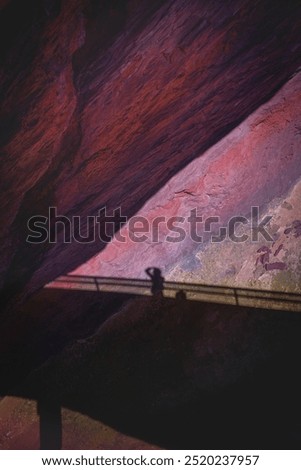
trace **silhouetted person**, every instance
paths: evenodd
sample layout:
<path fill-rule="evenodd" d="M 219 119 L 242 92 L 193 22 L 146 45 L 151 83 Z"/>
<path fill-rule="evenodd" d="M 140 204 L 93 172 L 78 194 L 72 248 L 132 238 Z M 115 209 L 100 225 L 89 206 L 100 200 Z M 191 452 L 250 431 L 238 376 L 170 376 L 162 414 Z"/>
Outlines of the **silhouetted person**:
<path fill-rule="evenodd" d="M 186 299 L 186 294 L 184 290 L 179 290 L 176 294 L 175 298 L 177 299 L 175 300 L 186 300 L 187 298 Z"/>
<path fill-rule="evenodd" d="M 161 274 L 161 270 L 159 268 L 155 267 L 150 267 L 145 270 L 146 274 L 150 277 L 152 282 L 151 293 L 154 295 L 159 296 L 163 296 L 164 282 L 164 278 Z"/>

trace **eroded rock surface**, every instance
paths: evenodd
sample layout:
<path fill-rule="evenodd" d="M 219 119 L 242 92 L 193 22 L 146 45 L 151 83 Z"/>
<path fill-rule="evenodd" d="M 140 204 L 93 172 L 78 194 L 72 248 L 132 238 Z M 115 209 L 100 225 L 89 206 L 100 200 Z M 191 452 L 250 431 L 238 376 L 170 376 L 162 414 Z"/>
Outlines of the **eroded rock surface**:
<path fill-rule="evenodd" d="M 49 206 L 56 206 L 61 215 L 96 215 L 100 207 L 107 206 L 109 211 L 121 206 L 126 216 L 132 216 L 179 171 L 226 135 L 241 124 L 257 108 L 272 97 L 296 71 L 300 65 L 300 4 L 296 1 L 287 2 L 234 0 L 230 2 L 162 1 L 91 2 L 87 1 L 23 2 L 17 0 L 2 3 L 1 18 L 2 49 L 5 67 L 1 77 L 4 131 L 2 137 L 4 155 L 1 162 L 2 196 L 1 279 L 5 297 L 36 290 L 59 275 L 75 269 L 104 248 L 103 242 L 82 246 L 77 243 L 66 243 L 30 245 L 26 242 L 27 222 L 30 217 L 39 214 L 47 216 Z M 246 152 L 228 157 L 226 149 L 219 148 L 219 158 L 211 162 L 213 173 L 203 180 L 204 187 L 197 188 L 203 206 L 207 206 L 209 198 L 214 199 L 224 181 L 223 173 L 234 172 L 232 193 L 223 195 L 229 199 L 225 214 L 246 209 L 244 174 L 246 161 L 261 202 L 274 195 L 273 187 L 278 186 L 281 196 L 289 187 L 289 178 L 295 180 L 297 176 L 294 143 L 288 152 L 288 139 L 292 138 L 297 106 L 296 101 L 289 108 L 283 103 L 283 120 L 277 112 L 271 113 L 269 125 L 254 121 L 256 141 L 251 139 Z M 260 171 L 255 155 L 263 152 L 274 132 L 281 134 L 268 158 L 267 169 L 262 159 Z M 178 191 L 193 189 L 184 184 Z M 178 198 L 190 196 L 185 193 L 178 193 Z M 271 190 L 267 190 L 266 183 L 269 179 Z M 279 143 L 284 136 L 285 148 Z M 202 168 L 209 164 L 205 157 Z M 276 150 L 274 166 L 271 161 Z M 258 131 L 263 126 L 265 133 Z"/>
<path fill-rule="evenodd" d="M 259 288 L 300 292 L 301 280 L 300 254 L 301 250 L 300 223 L 301 217 L 301 166 L 301 116 L 299 111 L 301 104 L 301 75 L 299 74 L 290 81 L 267 103 L 261 107 L 224 138 L 174 176 L 157 194 L 150 199 L 136 215 L 149 221 L 151 227 L 148 232 L 135 234 L 138 243 L 130 232 L 133 226 L 129 224 L 121 230 L 118 239 L 113 240 L 103 251 L 73 272 L 77 275 L 84 275 L 144 278 L 147 266 L 156 266 L 160 268 L 167 280 L 195 282 L 195 283 Z M 197 235 L 203 237 L 202 243 L 191 240 L 192 226 L 187 222 L 194 209 L 203 219 L 197 225 Z M 263 226 L 268 231 L 257 234 L 254 229 L 256 220 L 252 220 L 252 207 L 259 207 L 258 222 L 270 217 L 268 224 Z M 171 231 L 166 222 L 173 217 L 183 217 L 174 224 L 185 230 L 185 236 L 178 242 L 179 234 Z M 237 216 L 243 216 L 249 221 L 244 225 L 238 222 L 235 231 L 239 241 L 231 237 L 230 219 Z M 210 235 L 205 233 L 205 222 L 211 217 L 218 217 L 219 222 L 212 222 Z M 214 242 L 222 227 L 226 227 L 226 235 L 221 237 L 219 242 Z M 158 227 L 154 221 L 158 217 L 165 217 Z M 136 228 L 142 227 L 137 218 Z M 145 241 L 141 241 L 142 236 L 148 237 Z"/>

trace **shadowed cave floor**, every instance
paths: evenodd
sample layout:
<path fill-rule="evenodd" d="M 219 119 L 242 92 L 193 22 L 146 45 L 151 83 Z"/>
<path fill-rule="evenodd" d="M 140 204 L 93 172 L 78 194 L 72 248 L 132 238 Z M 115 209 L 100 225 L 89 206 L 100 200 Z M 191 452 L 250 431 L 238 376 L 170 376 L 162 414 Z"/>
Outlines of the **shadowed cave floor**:
<path fill-rule="evenodd" d="M 6 353 L 2 351 L 2 377 L 6 377 L 0 395 L 7 395 L 0 403 L 0 448 L 39 448 L 41 439 L 42 448 L 103 449 L 139 449 L 156 448 L 193 449 L 300 448 L 301 440 L 300 386 L 299 373 L 301 318 L 299 313 L 279 312 L 174 299 L 121 296 L 114 294 L 85 293 L 49 291 L 44 289 L 27 304 L 27 318 L 23 309 L 23 323 L 18 331 L 6 330 Z M 118 313 L 107 318 L 105 312 Z M 64 310 L 57 308 L 61 299 Z M 37 411 L 37 401 L 40 414 L 40 425 Z M 16 322 L 21 312 L 14 317 Z"/>

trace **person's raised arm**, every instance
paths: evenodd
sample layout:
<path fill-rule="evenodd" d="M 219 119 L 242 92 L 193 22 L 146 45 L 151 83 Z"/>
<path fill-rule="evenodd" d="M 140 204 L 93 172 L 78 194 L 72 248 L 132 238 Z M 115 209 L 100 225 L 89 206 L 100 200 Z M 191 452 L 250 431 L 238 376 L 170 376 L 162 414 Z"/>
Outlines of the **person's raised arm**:
<path fill-rule="evenodd" d="M 152 271 L 151 273 L 152 268 L 150 267 L 149 267 L 145 269 L 146 274 L 150 277 L 152 277 Z"/>

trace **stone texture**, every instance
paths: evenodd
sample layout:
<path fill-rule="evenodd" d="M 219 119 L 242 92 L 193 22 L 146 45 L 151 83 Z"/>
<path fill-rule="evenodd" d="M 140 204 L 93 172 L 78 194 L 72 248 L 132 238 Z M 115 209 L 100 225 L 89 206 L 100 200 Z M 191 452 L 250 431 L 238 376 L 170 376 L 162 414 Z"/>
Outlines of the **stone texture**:
<path fill-rule="evenodd" d="M 41 399 L 57 403 L 62 409 L 63 449 L 152 449 L 156 447 L 172 449 L 224 448 L 229 449 L 263 448 L 276 449 L 299 449 L 301 440 L 300 415 L 300 399 L 301 387 L 299 376 L 301 314 L 279 313 L 246 308 L 150 297 L 132 299 L 89 337 L 72 342 L 10 390 L 10 395 L 19 395 L 22 399 L 9 396 L 0 401 L 0 449 L 37 449 L 39 445 L 38 420 L 35 403 Z M 45 334 L 38 318 L 45 317 L 45 311 L 36 310 L 36 319 L 32 318 L 32 331 L 22 338 L 32 341 L 32 346 L 37 347 L 36 333 Z M 50 309 L 48 315 L 52 330 L 56 324 L 58 336 L 66 326 L 59 326 L 59 314 L 53 320 Z M 49 290 L 45 294 L 51 299 Z"/>
<path fill-rule="evenodd" d="M 177 224 L 186 230 L 186 239 L 177 243 L 167 242 L 167 236 L 177 236 L 168 229 L 166 222 L 159 226 L 157 243 L 153 241 L 155 233 L 148 233 L 146 242 L 134 242 L 129 233 L 129 224 L 120 230 L 120 235 L 124 237 L 124 241 L 113 240 L 103 251 L 75 270 L 73 274 L 84 275 L 146 278 L 145 270 L 146 266 L 159 266 L 167 280 L 246 287 L 252 287 L 300 292 L 301 280 L 300 260 L 301 246 L 300 232 L 301 170 L 301 116 L 299 110 L 301 106 L 301 74 L 297 74 L 267 103 L 262 106 L 225 137 L 175 175 L 156 195 L 152 197 L 136 215 L 151 222 L 161 215 L 167 219 L 176 215 L 185 218 L 185 223 Z M 250 221 L 252 205 L 260 208 L 259 221 L 268 216 L 272 217 L 266 228 L 272 239 L 268 244 L 261 234 L 256 241 L 252 238 L 251 222 L 236 229 L 239 236 L 246 234 L 249 239 L 241 243 L 234 243 L 229 237 L 229 229 L 225 241 L 211 244 L 207 241 L 204 231 L 204 222 L 207 217 L 218 216 L 221 222 L 213 224 L 212 236 L 216 235 L 220 226 L 227 224 L 231 217 L 243 215 Z M 204 243 L 194 243 L 190 237 L 191 230 L 187 221 L 191 211 L 196 208 L 204 221 L 198 225 L 198 234 L 203 236 Z M 285 271 L 280 277 L 279 271 Z M 272 271 L 268 276 L 265 271 Z M 276 282 L 281 277 L 282 282 Z"/>
<path fill-rule="evenodd" d="M 77 243 L 30 245 L 26 244 L 27 222 L 32 215 L 47 215 L 49 206 L 57 206 L 60 215 L 96 215 L 99 208 L 106 205 L 110 211 L 121 205 L 126 216 L 132 216 L 178 172 L 245 120 L 257 108 L 272 97 L 296 71 L 300 65 L 300 4 L 296 1 L 284 2 L 237 0 L 229 2 L 161 1 L 91 2 L 87 0 L 65 1 L 23 2 L 16 0 L 2 4 L 1 17 L 2 50 L 4 57 L 4 68 L 0 78 L 2 91 L 3 153 L 1 164 L 2 189 L 1 279 L 5 298 L 32 292 L 59 275 L 75 269 L 105 247 L 101 242 L 81 247 Z M 264 133 L 257 131 L 258 140 L 240 157 L 241 161 L 250 161 L 249 171 L 254 173 L 254 184 L 264 186 L 259 192 L 261 202 L 274 195 L 273 188 L 277 185 L 281 194 L 289 188 L 288 178 L 296 179 L 295 149 L 288 153 L 275 141 L 278 151 L 274 166 L 269 162 L 271 192 L 267 190 L 264 163 L 259 174 L 255 154 L 262 152 L 269 135 L 280 130 L 291 132 L 297 107 L 288 109 L 284 106 L 283 120 L 274 112 Z M 219 175 L 239 170 L 240 161 L 220 151 L 221 158 L 212 163 Z M 204 206 L 224 181 L 215 181 L 213 172 L 204 181 L 201 197 Z M 245 212 L 245 206 L 240 206 L 240 190 L 244 189 L 243 174 L 238 172 L 235 178 L 239 183 L 229 199 L 229 205 Z M 187 197 L 187 193 L 179 193 L 178 198 Z M 263 126 L 258 120 L 255 127 Z"/>
<path fill-rule="evenodd" d="M 4 0 L 0 2 L 0 45 L 4 68 L 0 72 L 1 98 L 1 256 L 0 277 L 4 300 L 10 301 L 0 329 L 0 389 L 0 449 L 39 448 L 39 434 L 36 402 L 49 399 L 63 408 L 63 448 L 93 449 L 200 448 L 300 448 L 300 386 L 298 378 L 300 351 L 300 314 L 269 311 L 230 305 L 217 305 L 185 300 L 185 293 L 170 299 L 81 290 L 39 289 L 63 273 L 145 278 L 145 267 L 158 266 L 166 279 L 176 281 L 300 292 L 301 262 L 300 106 L 301 102 L 300 55 L 301 6 L 299 0 L 211 0 L 124 0 Z M 249 216 L 251 204 L 260 207 L 261 216 L 272 215 L 268 228 L 274 240 L 242 243 L 193 243 L 187 238 L 179 244 L 164 244 L 165 230 L 159 230 L 157 243 L 132 244 L 127 226 L 122 229 L 126 243 L 63 243 L 61 233 L 57 244 L 30 245 L 26 242 L 28 218 L 38 214 L 47 216 L 49 207 L 54 205 L 62 215 L 88 217 L 105 205 L 109 212 L 120 206 L 127 217 L 142 215 L 151 221 L 157 216 L 185 216 L 194 207 L 204 216 L 219 216 L 222 226 L 233 215 Z M 237 228 L 238 236 L 251 225 Z"/>

